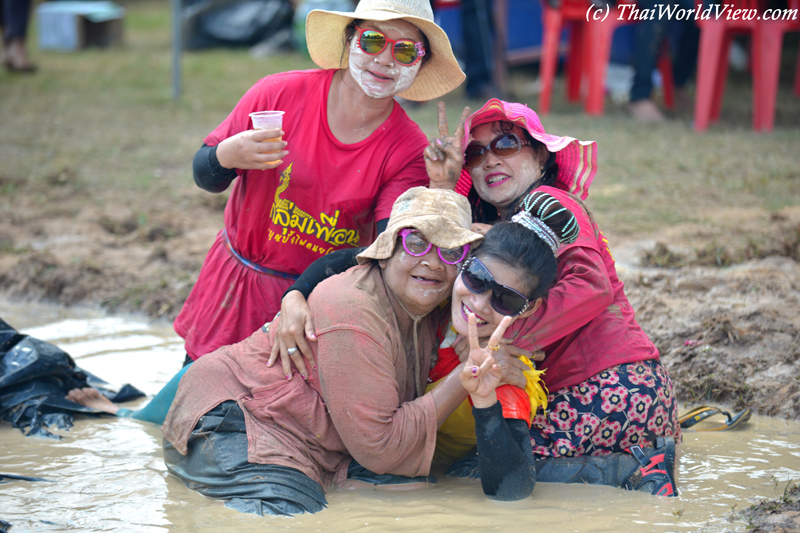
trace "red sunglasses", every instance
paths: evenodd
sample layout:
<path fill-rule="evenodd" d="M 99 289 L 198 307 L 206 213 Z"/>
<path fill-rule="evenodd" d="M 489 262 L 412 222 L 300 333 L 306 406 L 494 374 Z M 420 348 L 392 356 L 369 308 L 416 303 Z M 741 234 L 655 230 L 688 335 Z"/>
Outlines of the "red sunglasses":
<path fill-rule="evenodd" d="M 382 31 L 371 29 L 363 29 L 356 26 L 358 34 L 358 45 L 363 52 L 369 55 L 377 55 L 384 51 L 389 42 L 392 46 L 392 57 L 400 64 L 406 66 L 413 66 L 422 57 L 426 54 L 423 43 L 407 39 L 395 40 L 389 39 Z"/>

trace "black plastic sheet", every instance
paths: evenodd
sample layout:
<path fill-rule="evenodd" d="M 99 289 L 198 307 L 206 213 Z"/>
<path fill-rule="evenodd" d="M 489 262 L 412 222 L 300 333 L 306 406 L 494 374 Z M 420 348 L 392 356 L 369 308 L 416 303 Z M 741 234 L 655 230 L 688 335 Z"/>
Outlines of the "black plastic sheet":
<path fill-rule="evenodd" d="M 248 47 L 263 42 L 282 30 L 290 30 L 294 11 L 290 0 L 183 0 L 182 9 L 185 31 L 185 46 L 189 49 L 201 49 L 215 47 Z"/>
<path fill-rule="evenodd" d="M 79 368 L 69 354 L 52 344 L 19 332 L 0 318 L 0 419 L 8 422 L 22 430 L 25 435 L 61 439 L 48 428 L 64 429 L 72 426 L 74 413 L 97 414 L 95 410 L 67 400 L 65 396 L 70 389 L 81 387 L 92 386 L 114 402 L 126 402 L 144 396 L 143 392 L 130 385 L 125 385 L 117 393 L 109 388 L 107 382 Z"/>

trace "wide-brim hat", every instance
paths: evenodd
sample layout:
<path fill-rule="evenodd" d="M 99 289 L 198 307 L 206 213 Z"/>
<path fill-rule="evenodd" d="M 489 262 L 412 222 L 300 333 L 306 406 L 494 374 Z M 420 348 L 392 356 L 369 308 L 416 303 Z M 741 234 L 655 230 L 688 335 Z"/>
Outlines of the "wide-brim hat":
<path fill-rule="evenodd" d="M 466 197 L 450 190 L 442 189 L 429 189 L 425 187 L 414 187 L 402 194 L 393 205 L 387 227 L 367 249 L 356 256 L 361 265 L 373 259 L 386 259 L 392 256 L 396 245 L 398 232 L 404 228 L 414 228 L 420 231 L 430 243 L 442 248 L 453 248 L 478 242 L 484 237 L 470 230 L 472 218 L 470 205 Z"/>
<path fill-rule="evenodd" d="M 344 12 L 320 10 L 312 10 L 306 17 L 306 37 L 309 54 L 313 61 L 320 67 L 326 69 L 348 68 L 348 51 L 345 47 L 344 38 L 345 29 L 352 20 L 359 19 L 374 21 L 404 20 L 412 24 L 425 34 L 431 49 L 431 59 L 425 62 L 419 71 L 412 85 L 397 96 L 414 101 L 425 101 L 443 96 L 457 87 L 466 79 L 453 53 L 449 39 L 443 29 L 433 22 L 433 14 L 429 0 L 360 0 L 354 12 Z"/>
<path fill-rule="evenodd" d="M 556 154 L 556 162 L 558 166 L 557 186 L 585 200 L 588 195 L 588 190 L 597 172 L 597 143 L 593 141 L 581 141 L 572 137 L 552 135 L 546 133 L 537 114 L 526 105 L 518 103 L 510 103 L 496 99 L 491 99 L 479 110 L 468 117 L 462 142 L 462 151 L 466 149 L 470 141 L 470 131 L 482 124 L 498 121 L 503 121 L 515 124 L 526 130 L 532 138 L 544 144 L 548 151 Z M 457 186 L 458 191 L 464 193 L 470 189 L 472 185 L 468 173 L 464 172 Z"/>

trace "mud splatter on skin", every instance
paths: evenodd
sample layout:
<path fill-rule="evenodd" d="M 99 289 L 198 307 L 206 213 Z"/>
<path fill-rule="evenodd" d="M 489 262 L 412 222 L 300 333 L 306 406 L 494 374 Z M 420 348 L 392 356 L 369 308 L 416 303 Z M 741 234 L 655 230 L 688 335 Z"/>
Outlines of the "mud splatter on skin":
<path fill-rule="evenodd" d="M 431 295 L 437 295 L 447 291 L 447 296 L 449 296 L 452 285 L 450 282 L 449 286 L 443 287 L 436 289 L 428 289 L 422 292 L 427 297 Z M 421 261 L 421 265 L 431 268 L 429 262 L 425 260 Z M 448 270 L 448 279 L 454 278 Z M 446 269 L 453 270 L 447 266 L 445 266 Z"/>
<path fill-rule="evenodd" d="M 406 252 L 399 243 L 390 259 L 379 260 L 386 283 L 398 299 L 402 300 L 405 307 L 414 314 L 426 314 L 430 312 L 450 295 L 458 270 L 455 265 L 451 265 L 441 262 L 433 248 L 423 256 L 414 256 Z M 425 282 L 417 278 L 433 280 L 439 280 L 433 287 L 424 287 Z"/>

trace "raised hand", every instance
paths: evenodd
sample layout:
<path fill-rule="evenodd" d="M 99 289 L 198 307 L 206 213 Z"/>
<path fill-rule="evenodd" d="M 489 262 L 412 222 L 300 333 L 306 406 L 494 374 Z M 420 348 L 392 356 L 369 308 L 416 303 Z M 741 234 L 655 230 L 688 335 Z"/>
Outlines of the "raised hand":
<path fill-rule="evenodd" d="M 484 236 L 488 233 L 492 226 L 490 224 L 478 223 L 473 223 L 471 226 L 471 230 Z"/>
<path fill-rule="evenodd" d="M 435 188 L 454 189 L 460 176 L 463 165 L 463 154 L 461 146 L 465 130 L 464 125 L 471 112 L 470 107 L 465 107 L 461 115 L 459 123 L 452 136 L 450 136 L 445 104 L 441 101 L 437 103 L 438 111 L 438 121 L 439 137 L 430 141 L 429 146 L 425 148 L 423 154 L 426 164 L 426 168 L 430 181 L 429 188 Z"/>
<path fill-rule="evenodd" d="M 505 317 L 490 337 L 489 342 L 485 348 L 480 346 L 477 331 L 477 321 L 475 315 L 471 313 L 468 318 L 470 351 L 469 356 L 459 377 L 462 385 L 470 394 L 474 406 L 480 408 L 487 408 L 497 402 L 495 389 L 502 384 L 504 371 L 495 361 L 494 353 L 500 351 L 504 333 L 513 321 L 513 317 Z"/>
<path fill-rule="evenodd" d="M 510 340 L 502 338 L 498 345 L 498 350 L 492 352 L 492 356 L 503 373 L 501 384 L 510 384 L 521 388 L 525 388 L 527 380 L 523 372 L 529 369 L 518 357 L 525 356 L 534 363 L 544 360 L 545 354 L 541 351 L 532 352 L 510 344 Z M 468 337 L 458 335 L 452 345 L 456 352 L 461 362 L 467 361 L 471 349 Z M 481 346 L 488 345 L 485 339 L 480 342 Z"/>

